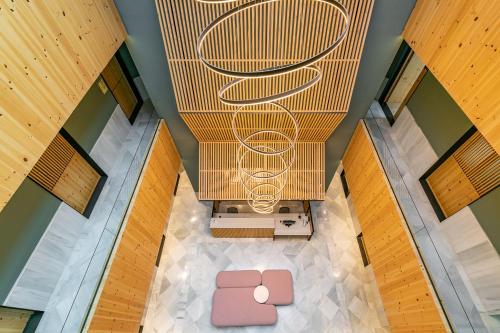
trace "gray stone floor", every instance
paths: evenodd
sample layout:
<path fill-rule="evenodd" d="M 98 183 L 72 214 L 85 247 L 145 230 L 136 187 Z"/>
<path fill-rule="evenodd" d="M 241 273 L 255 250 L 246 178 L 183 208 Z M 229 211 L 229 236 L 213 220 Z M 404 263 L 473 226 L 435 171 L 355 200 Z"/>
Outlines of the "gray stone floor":
<path fill-rule="evenodd" d="M 208 226 L 212 207 L 208 203 L 198 202 L 187 176 L 183 172 L 166 234 L 166 240 L 160 264 L 156 275 L 144 324 L 144 332 L 275 332 L 332 332 L 341 333 L 388 332 L 384 327 L 385 318 L 378 315 L 377 300 L 372 281 L 373 277 L 363 266 L 346 200 L 341 189 L 340 178 L 336 175 L 324 202 L 313 203 L 313 215 L 316 231 L 311 241 L 299 240 L 218 239 L 211 237 Z M 220 270 L 253 269 L 263 269 L 283 268 L 291 270 L 294 280 L 295 301 L 293 305 L 278 307 L 278 323 L 271 327 L 254 327 L 217 329 L 210 324 L 211 301 L 215 286 L 215 276 Z"/>

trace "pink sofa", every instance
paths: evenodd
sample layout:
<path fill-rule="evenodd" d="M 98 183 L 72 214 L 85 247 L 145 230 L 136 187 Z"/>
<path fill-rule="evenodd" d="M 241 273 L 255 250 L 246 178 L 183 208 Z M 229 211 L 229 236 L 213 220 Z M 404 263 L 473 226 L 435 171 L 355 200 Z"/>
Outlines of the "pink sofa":
<path fill-rule="evenodd" d="M 245 271 L 227 271 L 219 272 L 216 278 L 216 282 L 217 288 L 213 297 L 211 321 L 213 325 L 218 327 L 239 326 L 266 325 L 272 325 L 276 323 L 277 319 L 277 313 L 275 305 L 285 305 L 293 303 L 293 281 L 291 273 L 287 270 L 266 270 L 262 274 L 258 271 L 254 270 L 249 270 Z M 254 300 L 254 289 L 261 284 L 267 287 L 269 291 L 269 297 L 266 303 L 262 304 Z"/>

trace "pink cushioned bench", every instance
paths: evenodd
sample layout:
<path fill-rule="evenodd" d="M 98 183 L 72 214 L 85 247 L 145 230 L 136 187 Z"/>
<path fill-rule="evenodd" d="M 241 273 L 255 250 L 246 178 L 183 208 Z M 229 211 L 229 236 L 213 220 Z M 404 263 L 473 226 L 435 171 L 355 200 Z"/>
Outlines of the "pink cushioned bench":
<path fill-rule="evenodd" d="M 272 325 L 276 323 L 277 319 L 277 313 L 275 305 L 285 305 L 293 303 L 293 281 L 291 273 L 287 270 L 266 270 L 262 274 L 258 271 L 254 270 L 247 270 L 245 271 L 227 271 L 219 272 L 216 278 L 216 284 L 218 288 L 215 292 L 213 297 L 211 321 L 214 326 L 222 327 L 235 326 L 268 325 Z M 262 284 L 269 290 L 269 297 L 266 303 L 262 304 L 257 302 L 254 298 L 254 289 Z"/>
<path fill-rule="evenodd" d="M 254 300 L 253 294 L 254 288 L 227 288 L 217 289 L 214 294 L 211 320 L 213 325 L 221 327 L 230 326 L 270 325 L 276 324 L 277 318 L 277 314 L 275 305 L 262 304 L 258 303 Z"/>

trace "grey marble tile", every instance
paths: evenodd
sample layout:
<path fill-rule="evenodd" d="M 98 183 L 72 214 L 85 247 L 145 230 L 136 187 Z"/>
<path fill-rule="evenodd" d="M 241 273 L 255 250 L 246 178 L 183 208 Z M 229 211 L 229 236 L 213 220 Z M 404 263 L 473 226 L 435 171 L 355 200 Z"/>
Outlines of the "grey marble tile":
<path fill-rule="evenodd" d="M 208 228 L 212 207 L 198 200 L 184 172 L 173 205 L 160 265 L 153 285 L 144 325 L 144 332 L 214 332 L 221 331 L 210 324 L 211 301 L 215 286 L 215 276 L 220 270 L 285 268 L 290 270 L 294 279 L 295 300 L 293 305 L 278 307 L 278 323 L 272 327 L 249 327 L 224 329 L 225 332 L 374 332 L 377 328 L 385 332 L 373 301 L 377 295 L 368 298 L 366 290 L 371 290 L 369 272 L 363 267 L 347 203 L 342 192 L 338 173 L 334 179 L 324 202 L 313 202 L 312 209 L 316 232 L 311 241 L 298 240 L 238 239 L 218 239 L 211 236 Z"/>

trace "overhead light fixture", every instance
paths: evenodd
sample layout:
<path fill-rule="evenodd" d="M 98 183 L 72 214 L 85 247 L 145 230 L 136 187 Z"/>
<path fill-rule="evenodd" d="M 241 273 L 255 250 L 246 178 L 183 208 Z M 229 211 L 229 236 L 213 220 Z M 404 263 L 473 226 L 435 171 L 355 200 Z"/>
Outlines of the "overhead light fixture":
<path fill-rule="evenodd" d="M 315 64 L 326 57 L 337 48 L 347 35 L 349 27 L 349 15 L 347 10 L 342 4 L 335 0 L 313 0 L 331 6 L 343 17 L 343 28 L 337 38 L 329 45 L 317 53 L 305 59 L 286 64 L 249 71 L 233 70 L 221 67 L 208 60 L 203 53 L 203 48 L 206 38 L 221 24 L 230 18 L 251 8 L 287 0 L 253 0 L 235 7 L 224 13 L 209 24 L 202 32 L 197 40 L 196 51 L 201 62 L 209 69 L 214 72 L 233 79 L 219 90 L 218 96 L 221 102 L 227 105 L 239 106 L 232 116 L 231 126 L 234 135 L 240 144 L 237 154 L 237 172 L 243 187 L 247 195 L 247 201 L 254 211 L 265 214 L 272 213 L 275 205 L 281 200 L 282 193 L 287 183 L 289 171 L 295 160 L 296 156 L 295 146 L 299 132 L 299 124 L 294 114 L 287 107 L 276 102 L 308 90 L 322 79 L 322 72 Z M 253 79 L 285 76 L 300 70 L 313 72 L 312 77 L 301 85 L 263 96 L 248 98 L 236 98 L 228 97 L 228 93 Z M 282 113 L 291 120 L 293 133 L 289 134 L 279 128 L 261 129 L 252 132 L 245 136 L 241 134 L 237 125 L 239 116 L 246 113 L 256 113 L 263 116 L 270 113 L 275 114 Z M 196 0 L 202 3 L 219 4 L 236 2 L 238 0 Z M 256 105 L 270 105 L 278 110 L 251 110 L 247 107 Z"/>

